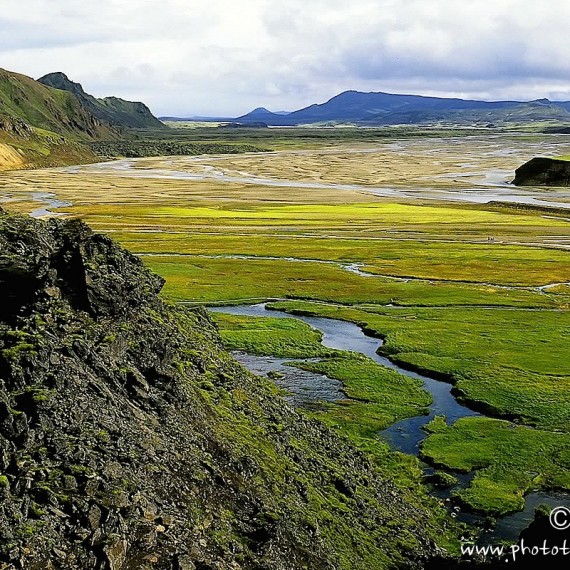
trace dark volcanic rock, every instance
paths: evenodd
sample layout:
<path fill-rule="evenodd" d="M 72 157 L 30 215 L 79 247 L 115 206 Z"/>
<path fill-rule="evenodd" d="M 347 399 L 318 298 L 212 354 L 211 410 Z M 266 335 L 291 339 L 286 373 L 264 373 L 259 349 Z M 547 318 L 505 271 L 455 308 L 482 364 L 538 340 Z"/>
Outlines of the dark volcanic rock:
<path fill-rule="evenodd" d="M 248 374 L 221 347 L 218 333 L 204 310 L 171 307 L 156 297 L 163 280 L 149 272 L 136 257 L 76 221 L 37 221 L 0 212 L 0 569 L 170 569 L 174 570 L 253 569 L 293 570 L 299 568 L 331 569 L 422 568 L 433 555 L 443 555 L 434 542 L 443 534 L 443 521 L 411 494 L 383 479 L 367 458 L 319 424 L 303 418 L 276 396 L 273 384 Z"/>
<path fill-rule="evenodd" d="M 535 157 L 520 167 L 515 172 L 515 178 L 512 183 L 519 186 L 570 186 L 570 161 L 551 158 Z"/>
<path fill-rule="evenodd" d="M 137 257 L 124 250 L 117 248 L 109 238 L 93 233 L 82 222 L 74 221 L 63 224 L 53 221 L 38 225 L 34 220 L 25 217 L 5 216 L 0 235 L 0 296 L 4 300 L 0 312 L 2 319 L 11 321 L 26 307 L 30 312 L 34 307 L 34 301 L 54 297 L 67 301 L 73 309 L 86 311 L 93 317 L 101 315 L 124 316 L 132 309 L 155 297 L 163 286 L 163 279 L 148 272 Z"/>

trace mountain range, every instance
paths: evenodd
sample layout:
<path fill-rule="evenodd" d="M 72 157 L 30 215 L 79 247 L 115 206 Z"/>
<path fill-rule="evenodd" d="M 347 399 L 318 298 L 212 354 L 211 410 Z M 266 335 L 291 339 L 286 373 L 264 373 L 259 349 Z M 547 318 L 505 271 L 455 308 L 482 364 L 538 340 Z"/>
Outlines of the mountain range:
<path fill-rule="evenodd" d="M 277 126 L 290 126 L 321 123 L 348 123 L 365 126 L 444 122 L 463 123 L 490 123 L 523 122 L 542 120 L 555 120 L 559 122 L 570 122 L 570 102 L 555 102 L 544 99 L 526 102 L 516 101 L 484 101 L 454 98 L 446 98 L 372 92 L 346 91 L 321 104 L 316 104 L 288 113 L 274 113 L 262 107 L 257 108 L 247 114 L 231 120 L 244 124 L 262 121 L 268 125 Z"/>

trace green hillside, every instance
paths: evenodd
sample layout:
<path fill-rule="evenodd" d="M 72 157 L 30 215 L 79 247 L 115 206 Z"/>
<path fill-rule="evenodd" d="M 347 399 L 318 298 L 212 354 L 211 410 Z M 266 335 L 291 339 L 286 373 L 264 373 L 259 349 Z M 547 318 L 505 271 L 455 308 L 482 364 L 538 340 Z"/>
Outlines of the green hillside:
<path fill-rule="evenodd" d="M 106 122 L 97 117 L 72 93 L 46 86 L 24 75 L 0 69 L 0 170 L 54 166 L 83 162 L 97 161 L 98 157 L 91 149 L 83 144 L 88 141 L 115 140 L 120 136 L 118 131 Z"/>
<path fill-rule="evenodd" d="M 140 102 L 132 102 L 116 97 L 109 97 L 98 99 L 85 92 L 81 84 L 71 81 L 63 72 L 54 72 L 41 77 L 38 82 L 47 86 L 73 93 L 79 100 L 83 106 L 99 119 L 117 127 L 165 129 L 167 127 L 153 115 L 148 107 Z"/>
<path fill-rule="evenodd" d="M 31 126 L 49 131 L 75 139 L 94 139 L 107 138 L 113 136 L 113 130 L 82 106 L 80 102 L 73 94 L 45 86 L 27 76 L 0 69 L 0 115 L 20 119 Z"/>

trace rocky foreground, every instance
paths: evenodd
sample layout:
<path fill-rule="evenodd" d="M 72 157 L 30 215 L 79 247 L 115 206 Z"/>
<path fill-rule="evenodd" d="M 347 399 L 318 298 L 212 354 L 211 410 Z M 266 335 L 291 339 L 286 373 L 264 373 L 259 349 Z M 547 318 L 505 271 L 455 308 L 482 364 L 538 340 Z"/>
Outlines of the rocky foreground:
<path fill-rule="evenodd" d="M 38 221 L 0 211 L 0 544 L 0 568 L 177 569 L 354 569 L 442 567 L 438 545 L 445 522 L 379 475 L 367 458 L 319 424 L 303 418 L 276 395 L 273 385 L 246 372 L 222 349 L 217 331 L 204 310 L 179 308 L 165 304 L 157 297 L 163 280 L 145 269 L 139 259 L 77 221 Z"/>

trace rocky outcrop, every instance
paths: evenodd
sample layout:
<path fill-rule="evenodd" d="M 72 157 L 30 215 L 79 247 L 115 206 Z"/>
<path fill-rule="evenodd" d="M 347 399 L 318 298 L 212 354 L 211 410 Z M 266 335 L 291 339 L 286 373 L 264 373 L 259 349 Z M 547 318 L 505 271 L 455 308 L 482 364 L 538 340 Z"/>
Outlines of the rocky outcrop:
<path fill-rule="evenodd" d="M 27 123 L 21 119 L 16 118 L 8 116 L 4 116 L 0 115 L 0 131 L 23 138 L 27 138 L 33 136 L 34 132 L 33 128 Z"/>
<path fill-rule="evenodd" d="M 251 376 L 223 351 L 216 329 L 203 309 L 187 309 L 164 304 L 157 295 L 163 280 L 147 270 L 139 259 L 77 221 L 39 221 L 0 212 L 0 504 L 0 569 L 175 569 L 180 570 L 320 568 L 329 569 L 424 568 L 434 556 L 443 554 L 435 545 L 451 522 L 381 476 L 367 458 L 319 424 L 308 420 L 283 403 L 270 382 Z"/>
<path fill-rule="evenodd" d="M 520 167 L 515 172 L 515 178 L 512 183 L 519 186 L 570 186 L 570 161 L 552 158 L 535 157 Z"/>

